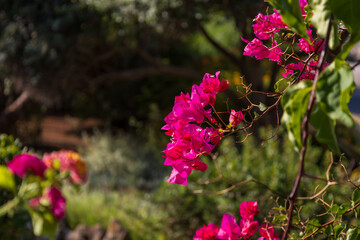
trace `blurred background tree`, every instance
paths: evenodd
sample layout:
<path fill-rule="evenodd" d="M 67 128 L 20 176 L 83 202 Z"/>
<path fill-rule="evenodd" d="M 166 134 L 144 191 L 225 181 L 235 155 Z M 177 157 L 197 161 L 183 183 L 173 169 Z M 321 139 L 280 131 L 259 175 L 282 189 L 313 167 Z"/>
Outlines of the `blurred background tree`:
<path fill-rule="evenodd" d="M 48 112 L 67 113 L 82 117 L 96 116 L 118 127 L 127 129 L 131 125 L 129 118 L 148 124 L 150 107 L 154 105 L 164 113 L 168 111 L 174 96 L 189 88 L 190 84 L 201 81 L 204 72 L 214 72 L 220 69 L 224 70 L 222 76 L 239 82 L 241 76 L 245 76 L 247 82 L 251 82 L 256 89 L 262 90 L 274 84 L 264 83 L 263 79 L 273 83 L 278 70 L 277 64 L 268 62 L 267 68 L 263 68 L 260 62 L 247 57 L 242 57 L 243 44 L 239 36 L 249 39 L 251 20 L 258 12 L 267 8 L 262 0 L 225 1 L 194 0 L 190 1 L 148 0 L 115 0 L 95 1 L 90 0 L 70 1 L 63 0 L 43 1 L 16 1 L 3 1 L 0 18 L 1 86 L 0 96 L 1 110 L 0 121 L 1 131 L 11 132 L 16 120 L 30 115 Z M 228 90 L 227 95 L 234 101 L 238 101 L 236 91 Z"/>

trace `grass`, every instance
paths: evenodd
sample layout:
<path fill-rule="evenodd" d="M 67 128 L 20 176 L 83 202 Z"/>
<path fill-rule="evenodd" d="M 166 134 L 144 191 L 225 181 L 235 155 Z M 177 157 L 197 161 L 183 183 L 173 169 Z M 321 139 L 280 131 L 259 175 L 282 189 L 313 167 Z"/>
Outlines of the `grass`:
<path fill-rule="evenodd" d="M 167 218 L 166 210 L 164 211 L 150 201 L 151 196 L 149 195 L 132 190 L 121 192 L 111 191 L 113 192 L 91 191 L 83 191 L 76 193 L 70 189 L 66 189 L 65 194 L 68 200 L 67 203 L 67 216 L 70 226 L 74 228 L 78 224 L 85 224 L 91 226 L 91 225 L 100 224 L 106 227 L 111 219 L 115 219 L 119 220 L 123 227 L 129 231 L 132 239 L 149 239 L 160 240 L 165 239 L 165 235 L 161 232 L 162 224 Z"/>

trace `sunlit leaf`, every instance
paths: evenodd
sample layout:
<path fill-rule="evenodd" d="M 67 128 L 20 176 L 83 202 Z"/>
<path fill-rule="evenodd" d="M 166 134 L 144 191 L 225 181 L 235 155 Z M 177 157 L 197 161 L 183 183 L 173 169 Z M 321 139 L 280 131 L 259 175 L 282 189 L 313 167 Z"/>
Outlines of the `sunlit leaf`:
<path fill-rule="evenodd" d="M 13 174 L 12 174 L 6 166 L 0 166 L 0 188 L 2 188 L 11 191 L 15 191 L 15 182 Z"/>
<path fill-rule="evenodd" d="M 316 87 L 316 97 L 322 110 L 327 113 L 329 117 L 333 120 L 339 121 L 348 127 L 352 127 L 354 123 L 348 108 L 348 104 L 355 88 L 355 85 L 352 72 L 349 66 L 343 60 L 336 59 L 333 63 L 326 68 L 320 75 Z"/>

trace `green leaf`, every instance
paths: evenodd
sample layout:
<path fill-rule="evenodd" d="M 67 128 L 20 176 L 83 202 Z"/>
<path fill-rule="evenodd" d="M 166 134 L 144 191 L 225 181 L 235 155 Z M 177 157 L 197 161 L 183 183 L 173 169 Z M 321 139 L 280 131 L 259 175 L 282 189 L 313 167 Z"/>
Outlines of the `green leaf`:
<path fill-rule="evenodd" d="M 360 33 L 356 32 L 358 33 L 355 33 L 351 34 L 349 41 L 348 41 L 343 45 L 342 49 L 343 50 L 339 53 L 338 58 L 342 60 L 345 60 L 348 55 L 350 51 L 360 40 Z"/>
<path fill-rule="evenodd" d="M 350 67 L 343 61 L 338 59 L 334 59 L 336 60 L 331 64 L 320 74 L 316 87 L 316 97 L 323 112 L 327 113 L 327 114 L 332 120 L 336 120 L 341 122 L 348 127 L 352 127 L 354 123 L 347 105 L 352 95 L 355 88 L 355 85 L 352 72 Z"/>
<path fill-rule="evenodd" d="M 31 219 L 32 217 L 33 228 L 34 234 L 37 236 L 46 236 L 50 238 L 50 239 L 54 239 L 56 233 L 57 223 L 54 219 L 53 215 L 52 214 L 48 212 L 44 212 L 30 211 Z"/>
<path fill-rule="evenodd" d="M 2 188 L 11 191 L 15 192 L 16 188 L 14 177 L 13 175 L 6 166 L 0 166 L 0 188 Z"/>
<path fill-rule="evenodd" d="M 275 92 L 283 92 L 290 84 L 290 80 L 283 78 L 281 78 L 281 79 L 277 81 L 274 85 Z"/>
<path fill-rule="evenodd" d="M 309 225 L 317 227 L 320 227 L 321 225 L 318 219 L 314 218 L 316 219 L 312 219 L 312 220 L 308 222 L 308 226 Z"/>
<path fill-rule="evenodd" d="M 42 218 L 40 214 L 34 213 L 36 214 L 31 214 L 32 221 L 34 234 L 37 236 L 41 236 L 43 232 L 44 223 L 44 219 Z"/>
<path fill-rule="evenodd" d="M 317 30 L 318 35 L 322 38 L 325 38 L 328 26 L 328 23 L 330 14 L 330 10 L 328 7 L 328 3 L 327 5 L 328 0 L 312 0 L 311 3 L 312 8 L 314 13 L 311 19 L 311 23 L 314 25 Z"/>
<path fill-rule="evenodd" d="M 328 4 L 330 9 L 336 18 L 343 21 L 345 25 L 349 28 L 350 32 L 351 33 L 355 33 L 360 31 L 360 23 L 359 19 L 360 7 L 360 1 L 358 0 L 328 0 Z"/>
<path fill-rule="evenodd" d="M 310 94 L 312 87 L 312 81 L 303 81 L 299 83 L 290 87 L 284 94 L 281 100 L 281 103 L 283 107 L 284 111 L 282 118 L 282 123 L 284 123 L 287 129 L 289 136 L 290 141 L 294 144 L 297 150 L 302 147 L 301 128 L 302 122 L 306 112 Z"/>
<path fill-rule="evenodd" d="M 338 20 L 342 20 L 348 29 L 351 35 L 349 40 L 343 47 L 342 51 L 339 55 L 339 59 L 345 60 L 348 54 L 353 47 L 360 39 L 360 20 L 359 16 L 360 10 L 360 0 L 328 0 L 328 4 L 329 8 L 334 15 Z"/>
<path fill-rule="evenodd" d="M 310 123 L 316 130 L 315 138 L 321 143 L 326 144 L 331 151 L 337 154 L 340 154 L 340 150 L 338 144 L 335 133 L 335 121 L 329 118 L 325 112 L 317 105 L 315 109 L 312 113 L 310 119 Z"/>
<path fill-rule="evenodd" d="M 318 35 L 322 38 L 325 38 L 326 36 L 330 18 L 330 12 L 331 14 L 328 4 L 328 0 L 312 0 L 311 3 L 313 14 L 311 19 L 310 20 L 317 30 Z M 337 28 L 337 21 L 334 21 L 331 31 L 330 35 L 329 44 L 331 49 L 332 49 L 336 48 L 339 44 L 339 40 Z"/>
<path fill-rule="evenodd" d="M 339 237 L 339 236 L 345 228 L 343 226 L 339 225 L 338 225 L 334 227 L 334 233 L 335 237 Z"/>
<path fill-rule="evenodd" d="M 331 213 L 335 213 L 336 214 L 339 210 L 339 206 L 336 204 L 335 204 L 331 207 L 330 211 Z"/>
<path fill-rule="evenodd" d="M 358 229 L 349 229 L 346 233 L 346 240 L 356 240 L 358 239 L 359 231 Z"/>
<path fill-rule="evenodd" d="M 360 202 L 360 189 L 357 188 L 353 191 L 352 196 L 352 200 L 354 205 Z"/>
<path fill-rule="evenodd" d="M 3 205 L 0 208 L 0 217 L 6 215 L 6 214 L 11 215 L 13 214 L 20 202 L 19 198 L 15 197 L 15 198 L 7 202 Z"/>
<path fill-rule="evenodd" d="M 259 110 L 262 111 L 264 111 L 268 108 L 264 103 L 260 102 L 259 106 Z"/>
<path fill-rule="evenodd" d="M 300 7 L 298 0 L 269 0 L 269 3 L 277 10 L 278 10 L 282 17 L 283 21 L 297 33 L 301 35 L 301 36 L 309 41 L 309 39 L 308 35 L 306 31 L 306 26 L 303 19 Z"/>

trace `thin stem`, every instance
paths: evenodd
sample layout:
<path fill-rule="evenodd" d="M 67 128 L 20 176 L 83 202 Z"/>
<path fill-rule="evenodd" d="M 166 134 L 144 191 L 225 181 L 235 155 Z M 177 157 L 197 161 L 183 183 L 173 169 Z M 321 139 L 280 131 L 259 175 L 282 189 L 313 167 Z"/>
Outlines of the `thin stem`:
<path fill-rule="evenodd" d="M 302 140 L 303 146 L 301 150 L 300 157 L 300 164 L 298 173 L 292 190 L 289 196 L 290 205 L 289 207 L 287 221 L 287 225 L 282 237 L 282 240 L 286 240 L 290 231 L 295 203 L 297 194 L 303 174 L 304 174 L 304 168 L 305 158 L 307 147 L 307 141 L 309 133 L 309 125 L 310 117 L 315 101 L 315 94 L 316 86 L 319 76 L 320 72 L 323 67 L 325 60 L 332 24 L 332 15 L 330 15 L 329 23 L 325 40 L 325 46 L 321 52 L 320 57 L 316 71 L 314 80 L 309 100 L 306 114 L 303 120 L 302 127 Z"/>
<path fill-rule="evenodd" d="M 306 239 L 312 236 L 322 228 L 334 223 L 335 221 L 335 219 L 334 219 L 330 221 L 324 224 L 323 224 L 315 230 L 310 234 L 302 238 L 302 239 Z M 343 215 L 344 215 L 354 210 L 358 207 L 360 206 L 360 202 L 358 203 L 351 208 L 346 211 Z"/>

